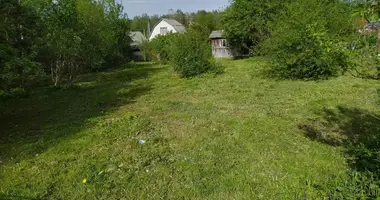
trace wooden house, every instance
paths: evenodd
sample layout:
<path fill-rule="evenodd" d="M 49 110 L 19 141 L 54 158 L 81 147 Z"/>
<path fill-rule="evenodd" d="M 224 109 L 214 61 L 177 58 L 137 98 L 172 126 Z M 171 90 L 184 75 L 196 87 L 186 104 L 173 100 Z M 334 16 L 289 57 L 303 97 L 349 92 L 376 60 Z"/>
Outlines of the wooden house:
<path fill-rule="evenodd" d="M 217 30 L 219 31 L 213 31 L 210 35 L 209 37 L 211 41 L 212 49 L 212 53 L 215 58 L 233 58 L 233 56 L 232 49 L 230 48 L 226 39 L 223 35 L 223 31 Z"/>

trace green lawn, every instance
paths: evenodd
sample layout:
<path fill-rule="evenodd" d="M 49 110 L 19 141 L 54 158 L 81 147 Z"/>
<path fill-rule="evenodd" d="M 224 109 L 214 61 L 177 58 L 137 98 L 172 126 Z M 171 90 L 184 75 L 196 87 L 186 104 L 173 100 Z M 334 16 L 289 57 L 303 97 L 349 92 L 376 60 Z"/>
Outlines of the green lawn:
<path fill-rule="evenodd" d="M 324 194 L 325 188 L 338 179 L 344 179 L 347 175 L 348 166 L 345 159 L 343 147 L 319 140 L 310 135 L 312 129 L 323 125 L 333 111 L 348 118 L 356 116 L 344 115 L 350 111 L 380 113 L 378 91 L 380 85 L 378 81 L 355 78 L 349 75 L 321 82 L 276 80 L 265 77 L 264 69 L 267 65 L 265 59 L 257 58 L 252 60 L 223 61 L 226 66 L 226 73 L 219 75 L 210 74 L 190 79 L 179 79 L 170 67 L 146 63 L 90 75 L 83 77 L 75 87 L 66 89 L 40 88 L 29 98 L 7 100 L 0 105 L 0 198 L 29 199 L 184 199 L 282 199 L 311 198 L 310 193 Z M 145 144 L 137 144 L 140 139 L 146 140 Z"/>

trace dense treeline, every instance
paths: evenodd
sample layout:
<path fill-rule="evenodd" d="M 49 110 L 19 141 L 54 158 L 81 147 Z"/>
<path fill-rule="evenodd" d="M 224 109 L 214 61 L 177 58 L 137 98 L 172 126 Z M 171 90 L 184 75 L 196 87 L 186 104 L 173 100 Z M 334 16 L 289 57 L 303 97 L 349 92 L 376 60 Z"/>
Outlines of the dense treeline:
<path fill-rule="evenodd" d="M 217 30 L 221 28 L 221 11 L 212 11 L 210 12 L 203 10 L 191 13 L 185 13 L 179 9 L 177 11 L 169 10 L 169 14 L 161 15 L 155 15 L 149 16 L 146 14 L 139 16 L 135 16 L 131 21 L 131 30 L 137 31 L 141 31 L 143 33 L 148 36 L 148 32 L 154 28 L 154 25 L 158 23 L 160 19 L 165 18 L 172 19 L 176 20 L 182 24 L 187 28 L 191 25 L 197 24 L 198 26 L 202 27 L 208 31 Z"/>
<path fill-rule="evenodd" d="M 130 23 L 122 11 L 122 7 L 113 0 L 96 1 L 82 0 L 61 0 L 57 1 L 47 0 L 32 1 L 26 0 L 2 0 L 0 4 L 0 26 L 3 31 L 0 32 L 0 87 L 7 94 L 25 89 L 43 74 L 50 74 L 53 84 L 72 83 L 79 74 L 107 67 L 113 64 L 129 61 L 130 49 L 130 39 L 128 34 L 130 27 Z"/>

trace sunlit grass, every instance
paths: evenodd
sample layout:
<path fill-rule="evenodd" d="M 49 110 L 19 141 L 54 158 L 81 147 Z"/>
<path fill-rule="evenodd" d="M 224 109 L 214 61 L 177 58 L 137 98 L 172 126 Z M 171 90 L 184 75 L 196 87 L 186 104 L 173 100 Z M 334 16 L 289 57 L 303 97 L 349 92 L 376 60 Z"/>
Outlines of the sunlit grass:
<path fill-rule="evenodd" d="M 341 106 L 359 108 L 379 112 L 377 90 L 380 85 L 377 81 L 361 79 L 345 76 L 321 82 L 281 81 L 265 77 L 263 71 L 266 66 L 266 60 L 259 58 L 250 60 L 224 61 L 225 73 L 217 76 L 209 74 L 189 79 L 181 79 L 175 75 L 169 66 L 161 66 L 148 63 L 87 76 L 75 88 L 63 90 L 44 88 L 37 90 L 33 96 L 25 99 L 9 100 L 1 103 L 0 182 L 0 197 L 63 199 L 177 199 L 181 198 L 210 199 L 293 199 L 307 196 L 307 181 L 323 186 L 337 178 L 346 176 L 347 165 L 340 147 L 333 147 L 306 138 L 299 126 L 320 115 L 321 109 Z M 137 142 L 142 139 L 147 142 L 141 145 Z"/>

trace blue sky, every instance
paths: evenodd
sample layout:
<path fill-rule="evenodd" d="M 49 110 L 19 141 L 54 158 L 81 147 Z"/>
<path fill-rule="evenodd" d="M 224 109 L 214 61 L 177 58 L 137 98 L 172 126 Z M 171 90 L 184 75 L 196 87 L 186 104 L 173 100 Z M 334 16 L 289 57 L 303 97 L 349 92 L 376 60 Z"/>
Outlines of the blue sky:
<path fill-rule="evenodd" d="M 134 16 L 139 15 L 146 13 L 149 15 L 158 14 L 167 14 L 170 8 L 174 10 L 180 9 L 184 12 L 193 12 L 199 10 L 206 10 L 208 11 L 225 8 L 228 4 L 229 0 L 120 0 L 124 7 L 124 12 L 128 14 L 129 18 L 133 18 Z"/>

